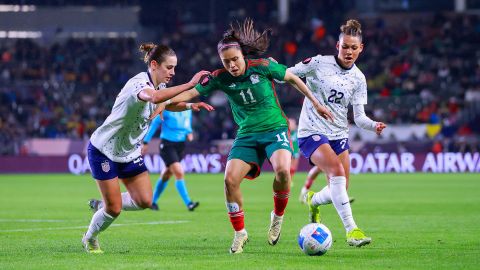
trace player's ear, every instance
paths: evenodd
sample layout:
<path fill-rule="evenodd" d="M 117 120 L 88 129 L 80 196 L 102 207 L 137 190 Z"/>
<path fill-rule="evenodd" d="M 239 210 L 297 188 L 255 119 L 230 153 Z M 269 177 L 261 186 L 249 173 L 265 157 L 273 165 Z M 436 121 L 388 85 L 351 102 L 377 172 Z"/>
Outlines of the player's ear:
<path fill-rule="evenodd" d="M 336 46 L 337 52 L 339 49 L 340 43 L 338 42 L 340 41 L 337 41 Z"/>
<path fill-rule="evenodd" d="M 359 53 L 361 53 L 362 52 L 364 48 L 364 44 L 362 42 L 359 47 Z"/>

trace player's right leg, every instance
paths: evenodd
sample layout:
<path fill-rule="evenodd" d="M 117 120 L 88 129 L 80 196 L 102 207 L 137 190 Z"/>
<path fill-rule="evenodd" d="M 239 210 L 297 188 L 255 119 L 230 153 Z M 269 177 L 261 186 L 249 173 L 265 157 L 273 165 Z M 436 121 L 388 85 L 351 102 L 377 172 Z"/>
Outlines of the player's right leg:
<path fill-rule="evenodd" d="M 159 198 L 167 186 L 172 173 L 168 166 L 166 167 L 161 174 L 155 185 L 155 188 L 153 193 L 151 209 L 156 211 L 160 210 L 159 209 L 157 202 Z"/>
<path fill-rule="evenodd" d="M 103 204 L 100 208 L 97 203 L 97 211 L 95 211 L 87 231 L 82 238 L 82 243 L 86 251 L 90 253 L 102 253 L 97 238 L 99 233 L 107 229 L 120 213 L 122 208 L 122 199 L 118 179 L 118 164 L 112 161 L 91 144 L 88 145 L 88 158 L 92 173 L 93 178 L 95 179 L 98 187 L 102 195 L 103 200 Z"/>
<path fill-rule="evenodd" d="M 225 173 L 225 196 L 227 209 L 231 224 L 235 231 L 233 242 L 230 249 L 230 253 L 234 254 L 243 252 L 243 248 L 248 240 L 248 235 L 244 224 L 243 199 L 242 194 L 240 189 L 240 185 L 243 179 L 252 168 L 253 166 L 240 159 L 230 159 L 227 163 Z"/>
<path fill-rule="evenodd" d="M 100 248 L 98 241 L 98 237 L 99 233 L 107 229 L 120 214 L 122 207 L 122 201 L 118 178 L 114 178 L 107 180 L 98 180 L 96 181 L 104 202 L 103 207 L 94 213 L 87 231 L 82 238 L 82 242 L 86 251 L 89 253 L 104 253 Z"/>

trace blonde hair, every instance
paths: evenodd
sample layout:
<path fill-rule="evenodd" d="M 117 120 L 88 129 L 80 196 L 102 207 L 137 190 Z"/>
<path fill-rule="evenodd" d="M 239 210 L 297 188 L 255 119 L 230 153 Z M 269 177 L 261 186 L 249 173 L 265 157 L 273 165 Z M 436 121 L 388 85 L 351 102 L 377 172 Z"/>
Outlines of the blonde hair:
<path fill-rule="evenodd" d="M 340 39 L 344 36 L 342 35 L 347 35 L 360 38 L 359 39 L 361 43 L 362 39 L 362 31 L 360 22 L 354 19 L 350 19 L 346 21 L 346 23 L 340 26 L 340 31 L 339 39 Z"/>

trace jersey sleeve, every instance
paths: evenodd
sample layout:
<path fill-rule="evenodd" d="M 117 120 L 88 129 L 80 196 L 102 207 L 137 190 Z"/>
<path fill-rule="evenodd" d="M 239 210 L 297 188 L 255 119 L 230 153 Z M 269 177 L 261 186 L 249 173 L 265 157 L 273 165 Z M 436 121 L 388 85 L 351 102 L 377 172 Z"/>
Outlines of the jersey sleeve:
<path fill-rule="evenodd" d="M 268 67 L 271 78 L 276 80 L 283 81 L 285 77 L 285 75 L 287 68 L 285 65 L 279 64 L 269 59 L 268 60 L 269 62 Z"/>
<path fill-rule="evenodd" d="M 213 77 L 212 75 L 207 75 L 209 76 L 204 77 L 195 87 L 196 90 L 202 95 L 206 96 L 210 94 L 215 90 L 219 89 L 217 81 L 218 80 L 217 77 Z"/>
<path fill-rule="evenodd" d="M 162 122 L 162 120 L 158 114 L 151 123 L 147 133 L 144 138 L 143 141 L 145 143 L 149 143 L 152 138 L 161 124 Z"/>
<path fill-rule="evenodd" d="M 134 97 L 137 102 L 141 100 L 138 98 L 138 94 L 143 90 L 147 88 L 149 88 L 153 89 L 153 87 L 149 85 L 148 81 L 143 80 L 139 78 L 132 78 L 132 79 L 128 81 L 125 87 L 129 89 L 129 93 Z"/>
<path fill-rule="evenodd" d="M 294 66 L 287 69 L 290 72 L 299 77 L 303 78 L 305 77 L 315 69 L 318 62 L 319 61 L 318 56 L 314 57 L 309 57 L 298 63 Z"/>
<path fill-rule="evenodd" d="M 365 76 L 362 73 L 362 75 L 360 78 L 360 82 L 358 86 L 355 90 L 352 96 L 352 100 L 351 104 L 354 105 L 363 105 L 367 104 L 367 85 Z"/>

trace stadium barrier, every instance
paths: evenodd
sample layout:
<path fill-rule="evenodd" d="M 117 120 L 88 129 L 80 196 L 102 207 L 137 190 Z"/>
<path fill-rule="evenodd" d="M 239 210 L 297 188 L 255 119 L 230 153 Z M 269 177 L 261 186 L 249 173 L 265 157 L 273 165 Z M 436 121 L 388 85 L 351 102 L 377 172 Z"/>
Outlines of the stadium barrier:
<path fill-rule="evenodd" d="M 429 152 L 417 153 L 405 152 L 401 153 L 393 152 L 378 152 L 376 153 L 351 153 L 351 173 L 355 174 L 362 173 L 407 173 L 422 172 L 445 173 L 480 173 L 480 153 L 433 153 Z M 0 157 L 0 173 L 70 173 L 79 175 L 83 174 L 90 173 L 90 169 L 87 158 L 83 155 L 77 154 L 73 154 L 65 156 L 22 156 Z M 186 155 L 182 162 L 184 167 L 188 173 L 219 173 L 224 172 L 227 156 L 228 155 L 216 153 L 191 153 Z M 162 160 L 158 154 L 147 154 L 144 158 L 144 162 L 151 173 L 159 173 L 165 166 Z M 306 171 L 311 167 L 306 159 L 301 157 L 298 171 Z M 266 171 L 271 171 L 271 165 L 266 161 L 262 169 Z"/>

